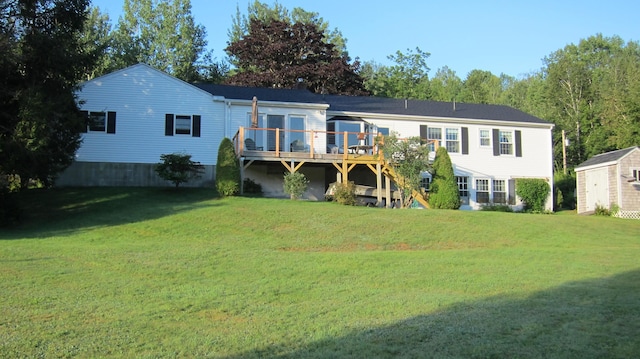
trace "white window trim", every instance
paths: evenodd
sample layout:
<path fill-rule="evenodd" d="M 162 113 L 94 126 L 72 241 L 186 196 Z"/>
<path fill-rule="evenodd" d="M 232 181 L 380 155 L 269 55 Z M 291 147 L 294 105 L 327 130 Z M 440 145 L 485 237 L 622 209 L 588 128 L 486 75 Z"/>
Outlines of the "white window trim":
<path fill-rule="evenodd" d="M 480 128 L 478 131 L 478 145 L 480 148 L 491 149 L 492 149 L 492 137 L 491 139 L 492 130 L 488 128 Z M 487 133 L 488 137 L 485 138 L 489 141 L 488 145 L 483 145 L 482 142 L 483 137 L 481 136 L 482 132 L 483 131 L 487 131 Z"/>
<path fill-rule="evenodd" d="M 107 121 L 108 113 L 105 111 L 88 111 L 88 115 L 90 123 L 88 124 L 87 128 L 87 132 L 100 133 L 105 133 L 107 132 L 108 120 Z M 92 115 L 102 115 L 103 119 L 103 123 L 104 129 L 102 130 L 96 130 L 91 128 Z"/>
<path fill-rule="evenodd" d="M 500 152 L 500 156 L 510 156 L 515 157 L 515 131 L 513 130 L 505 130 L 499 129 L 498 136 L 499 146 Z M 511 142 L 506 143 L 508 142 L 503 143 L 501 140 L 502 138 L 501 133 L 510 133 L 511 135 Z M 511 153 L 503 153 L 502 150 L 502 145 L 505 144 L 509 144 L 511 147 Z"/>
<path fill-rule="evenodd" d="M 176 135 L 181 136 L 179 135 L 191 136 L 193 133 L 193 116 L 191 115 L 176 114 L 174 118 L 174 135 Z M 186 120 L 188 117 L 189 123 L 189 129 L 188 133 L 179 133 L 178 131 L 179 127 L 178 126 L 178 122 L 179 118 L 182 120 Z"/>
<path fill-rule="evenodd" d="M 634 181 L 632 182 L 640 182 L 640 167 L 631 167 L 629 172 L 631 177 Z"/>

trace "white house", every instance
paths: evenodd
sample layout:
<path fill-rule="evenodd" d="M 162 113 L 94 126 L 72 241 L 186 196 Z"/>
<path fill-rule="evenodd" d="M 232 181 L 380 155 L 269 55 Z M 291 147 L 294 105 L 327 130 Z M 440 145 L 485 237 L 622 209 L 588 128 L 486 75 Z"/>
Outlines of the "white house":
<path fill-rule="evenodd" d="M 78 93 L 82 108 L 92 120 L 73 165 L 63 173 L 57 183 L 61 186 L 94 185 L 164 185 L 152 170 L 162 153 L 185 152 L 207 167 L 207 173 L 196 185 L 207 185 L 213 183 L 218 145 L 224 137 L 232 138 L 243 165 L 243 176 L 261 184 L 266 196 L 283 196 L 282 179 L 284 171 L 302 171 L 311 181 L 306 197 L 313 200 L 322 200 L 329 183 L 346 179 L 378 188 L 378 194 L 390 187 L 391 176 L 374 160 L 375 136 L 395 132 L 401 137 L 420 136 L 433 147 L 445 146 L 450 154 L 465 209 L 476 209 L 486 203 L 520 204 L 515 195 L 515 179 L 520 178 L 544 178 L 552 187 L 553 169 L 552 134 L 553 124 L 506 106 L 314 94 L 305 90 L 289 90 L 185 83 L 142 63 L 86 82 Z M 257 115 L 252 122 L 253 97 L 257 98 Z M 425 173 L 424 185 L 428 187 L 429 175 Z M 552 209 L 552 200 L 547 200 L 547 207 Z"/>

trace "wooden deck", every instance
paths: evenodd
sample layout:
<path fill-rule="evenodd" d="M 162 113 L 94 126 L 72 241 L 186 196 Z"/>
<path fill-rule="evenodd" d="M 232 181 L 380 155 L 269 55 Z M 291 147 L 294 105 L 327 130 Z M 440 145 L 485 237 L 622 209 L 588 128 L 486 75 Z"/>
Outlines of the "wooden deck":
<path fill-rule="evenodd" d="M 339 149 L 333 148 L 331 153 L 319 150 L 318 146 L 314 146 L 314 140 L 318 134 L 327 135 L 327 131 L 304 131 L 310 140 L 303 150 L 297 151 L 289 151 L 279 150 L 284 147 L 280 144 L 281 133 L 282 129 L 249 129 L 253 131 L 275 131 L 275 145 L 273 150 L 253 149 L 248 149 L 245 142 L 247 129 L 241 127 L 233 139 L 237 155 L 241 162 L 241 179 L 244 180 L 244 171 L 255 162 L 279 162 L 290 172 L 295 172 L 302 166 L 307 163 L 323 164 L 332 165 L 341 175 L 341 182 L 349 182 L 349 173 L 358 165 L 364 165 L 371 170 L 376 177 L 376 194 L 378 203 L 383 203 L 383 199 L 387 199 L 387 207 L 391 206 L 392 195 L 391 190 L 391 182 L 397 182 L 397 174 L 387 164 L 382 153 L 376 145 L 347 145 L 349 133 L 329 133 L 335 136 L 343 136 L 343 148 Z M 428 209 L 428 204 L 422 195 L 414 191 L 413 198 Z M 384 178 L 385 186 L 381 185 Z M 368 137 L 373 134 L 363 134 Z"/>

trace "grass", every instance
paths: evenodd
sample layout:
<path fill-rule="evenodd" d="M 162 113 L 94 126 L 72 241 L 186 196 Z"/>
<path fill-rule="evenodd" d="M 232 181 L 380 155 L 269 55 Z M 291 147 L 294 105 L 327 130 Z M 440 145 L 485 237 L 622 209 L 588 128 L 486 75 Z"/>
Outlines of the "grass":
<path fill-rule="evenodd" d="M 635 357 L 640 350 L 640 221 L 570 215 L 531 215 L 507 213 L 422 210 L 387 210 L 322 203 L 255 198 L 217 199 L 203 189 L 99 189 L 34 190 L 23 194 L 24 217 L 22 226 L 0 230 L 0 357 L 109 357 L 316 358 L 477 357 L 570 358 Z"/>

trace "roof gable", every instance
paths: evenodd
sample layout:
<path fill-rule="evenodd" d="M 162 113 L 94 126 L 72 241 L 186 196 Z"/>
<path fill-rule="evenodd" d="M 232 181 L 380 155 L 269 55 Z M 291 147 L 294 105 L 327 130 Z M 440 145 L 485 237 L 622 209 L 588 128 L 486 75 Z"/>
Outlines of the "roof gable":
<path fill-rule="evenodd" d="M 575 168 L 576 171 L 585 169 L 588 167 L 594 167 L 611 163 L 616 163 L 631 153 L 635 150 L 640 151 L 640 149 L 638 146 L 634 146 L 628 148 L 612 151 L 596 155 L 592 157 L 580 164 Z"/>
<path fill-rule="evenodd" d="M 211 96 L 211 94 L 195 86 L 144 63 L 140 63 L 91 79 L 79 85 L 81 89 L 92 85 L 103 86 L 101 85 L 122 77 L 133 77 L 137 76 L 142 77 L 156 76 L 166 83 L 165 84 L 169 83 L 175 86 L 183 86 L 193 91 L 199 92 L 203 95 Z"/>

